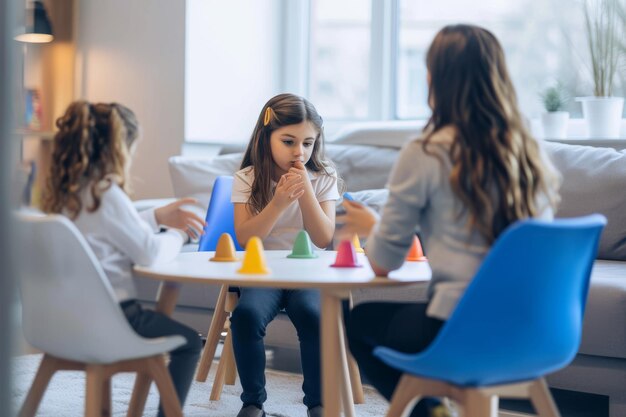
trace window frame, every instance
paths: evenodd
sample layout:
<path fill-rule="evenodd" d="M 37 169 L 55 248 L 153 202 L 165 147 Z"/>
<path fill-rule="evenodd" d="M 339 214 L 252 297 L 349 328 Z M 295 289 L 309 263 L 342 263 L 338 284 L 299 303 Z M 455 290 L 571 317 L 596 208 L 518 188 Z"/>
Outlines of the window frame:
<path fill-rule="evenodd" d="M 397 21 L 399 0 L 371 0 L 370 47 L 369 78 L 368 82 L 369 96 L 367 117 L 363 119 L 325 118 L 331 125 L 339 125 L 352 122 L 378 120 L 401 120 L 397 117 L 396 106 L 396 96 L 397 84 L 396 80 L 398 40 L 398 26 Z M 310 32 L 313 0 L 306 0 L 295 2 L 287 0 L 283 0 L 283 15 L 281 20 L 285 22 L 283 42 L 280 46 L 285 53 L 282 55 L 280 65 L 284 90 L 305 96 L 310 96 L 310 77 L 309 66 L 311 62 L 311 45 Z"/>

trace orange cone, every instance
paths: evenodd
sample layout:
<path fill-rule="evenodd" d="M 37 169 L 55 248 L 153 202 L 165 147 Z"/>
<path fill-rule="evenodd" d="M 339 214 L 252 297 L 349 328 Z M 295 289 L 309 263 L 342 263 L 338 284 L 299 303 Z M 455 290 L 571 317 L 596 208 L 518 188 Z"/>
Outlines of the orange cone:
<path fill-rule="evenodd" d="M 210 261 L 215 262 L 231 262 L 238 261 L 232 237 L 227 233 L 223 233 L 220 237 L 218 241 L 214 257 L 210 258 Z"/>
<path fill-rule="evenodd" d="M 408 254 L 406 258 L 406 261 L 427 261 L 427 258 L 424 256 L 421 244 L 417 236 L 414 236 L 413 242 Z"/>
<path fill-rule="evenodd" d="M 269 268 L 267 268 L 262 241 L 258 237 L 254 236 L 247 242 L 241 269 L 240 268 L 237 272 L 241 274 L 255 274 L 253 275 L 268 274 L 271 272 Z"/>
<path fill-rule="evenodd" d="M 354 236 L 353 234 L 352 243 L 356 252 L 359 253 L 364 253 L 364 249 L 361 246 L 359 238 L 357 234 L 355 232 Z"/>

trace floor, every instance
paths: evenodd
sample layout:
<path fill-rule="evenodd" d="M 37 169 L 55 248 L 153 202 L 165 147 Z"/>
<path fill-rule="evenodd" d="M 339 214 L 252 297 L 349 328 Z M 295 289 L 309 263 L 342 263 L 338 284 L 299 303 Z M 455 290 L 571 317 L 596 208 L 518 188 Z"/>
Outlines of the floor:
<path fill-rule="evenodd" d="M 585 394 L 564 390 L 551 389 L 551 391 L 556 402 L 562 417 L 608 417 L 608 398 L 600 395 Z M 299 354 L 298 350 L 290 349 L 282 349 L 279 348 L 268 351 L 267 366 L 273 369 L 278 370 L 301 373 L 301 368 Z M 500 417 L 522 417 L 533 416 L 533 409 L 530 403 L 526 401 L 516 400 L 500 400 L 500 406 L 501 410 Z"/>
<path fill-rule="evenodd" d="M 604 396 L 578 393 L 570 391 L 553 389 L 552 392 L 562 417 L 608 417 L 608 398 Z M 301 373 L 301 367 L 299 354 L 299 350 L 289 349 L 274 348 L 266 352 L 267 359 L 266 366 L 271 369 L 297 373 Z M 526 417 L 533 416 L 533 409 L 529 402 L 516 400 L 501 400 L 500 404 L 501 408 L 500 417 Z M 16 353 L 20 354 L 37 353 L 23 339 L 19 339 L 17 346 Z M 221 349 L 218 349 L 218 356 Z"/>

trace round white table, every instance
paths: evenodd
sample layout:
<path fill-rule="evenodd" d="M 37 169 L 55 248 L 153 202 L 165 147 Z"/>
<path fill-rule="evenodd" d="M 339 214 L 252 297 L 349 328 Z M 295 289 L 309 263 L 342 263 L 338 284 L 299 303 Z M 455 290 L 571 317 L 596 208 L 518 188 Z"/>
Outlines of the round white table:
<path fill-rule="evenodd" d="M 263 275 L 239 274 L 241 262 L 211 262 L 214 252 L 181 253 L 172 261 L 147 267 L 136 266 L 134 270 L 137 275 L 162 281 L 157 298 L 157 311 L 170 315 L 174 310 L 181 283 L 195 283 L 218 284 L 243 287 L 267 287 L 291 289 L 313 288 L 321 290 L 321 337 L 322 387 L 323 403 L 326 417 L 339 417 L 342 409 L 347 417 L 354 417 L 354 405 L 346 355 L 341 301 L 349 298 L 351 289 L 407 285 L 430 280 L 431 272 L 427 262 L 405 262 L 401 268 L 392 272 L 388 278 L 376 277 L 364 255 L 356 254 L 361 267 L 347 268 L 332 268 L 337 252 L 331 251 L 316 252 L 318 258 L 308 259 L 298 259 L 286 258 L 290 251 L 265 251 L 265 257 L 271 273 Z M 145 402 L 151 381 L 145 376 L 137 379 L 129 412 Z M 239 259 L 243 259 L 244 252 L 237 252 Z"/>

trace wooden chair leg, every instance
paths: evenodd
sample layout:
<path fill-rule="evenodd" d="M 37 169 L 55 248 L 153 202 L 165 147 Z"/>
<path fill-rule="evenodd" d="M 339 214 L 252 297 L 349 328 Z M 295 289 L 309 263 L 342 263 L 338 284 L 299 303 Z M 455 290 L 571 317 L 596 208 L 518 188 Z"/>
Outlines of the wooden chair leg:
<path fill-rule="evenodd" d="M 111 394 L 111 377 L 103 378 L 102 391 L 102 406 L 101 417 L 110 417 L 112 413 Z"/>
<path fill-rule="evenodd" d="M 85 409 L 85 417 L 101 417 L 102 409 L 103 405 L 102 400 L 103 393 L 102 390 L 104 382 L 104 365 L 87 365 L 86 370 L 86 386 Z"/>
<path fill-rule="evenodd" d="M 418 379 L 408 375 L 403 375 L 394 392 L 391 400 L 389 409 L 385 417 L 402 417 L 407 407 L 412 407 L 421 397 L 421 388 L 422 382 Z"/>
<path fill-rule="evenodd" d="M 210 326 L 207 335 L 207 337 L 201 358 L 199 362 L 198 368 L 196 376 L 196 380 L 200 382 L 205 382 L 208 376 L 212 362 L 215 356 L 215 352 L 218 344 L 221 333 L 223 331 L 225 322 L 227 317 L 227 313 L 225 309 L 226 299 L 228 292 L 228 285 L 222 285 L 214 311 Z"/>
<path fill-rule="evenodd" d="M 217 370 L 214 379 L 213 384 L 210 395 L 210 401 L 219 401 L 221 394 L 225 382 L 226 374 L 226 370 L 228 359 L 228 355 L 224 353 L 233 350 L 231 337 L 229 332 L 224 343 L 222 354 L 219 361 Z M 233 362 L 234 364 L 234 357 Z"/>
<path fill-rule="evenodd" d="M 533 382 L 530 388 L 530 399 L 537 413 L 541 417 L 561 417 L 561 416 L 550 392 L 545 380 L 542 378 Z"/>
<path fill-rule="evenodd" d="M 494 395 L 486 395 L 477 390 L 470 389 L 465 390 L 463 404 L 463 417 L 498 417 L 498 397 Z"/>
<path fill-rule="evenodd" d="M 165 363 L 165 360 L 163 356 L 147 358 L 149 364 L 151 374 L 158 388 L 162 407 L 166 417 L 183 417 L 182 408 L 170 375 Z"/>
<path fill-rule="evenodd" d="M 143 371 L 138 371 L 137 374 L 127 414 L 127 417 L 142 417 L 149 391 L 152 379 L 152 377 L 147 373 Z"/>
<path fill-rule="evenodd" d="M 56 359 L 46 354 L 43 358 L 40 364 L 30 389 L 19 413 L 19 417 L 34 417 L 50 380 L 58 368 Z"/>
<path fill-rule="evenodd" d="M 228 325 L 228 332 L 224 344 L 222 352 L 222 356 L 226 362 L 225 365 L 225 385 L 234 385 L 236 381 L 237 375 L 237 369 L 232 342 L 232 336 L 230 331 L 230 327 Z"/>
<path fill-rule="evenodd" d="M 225 344 L 222 354 L 222 356 L 226 355 L 226 364 L 225 362 L 226 369 L 225 384 L 230 385 L 234 385 L 237 377 L 237 370 L 232 343 L 232 339 L 230 342 L 230 348 L 226 349 L 226 339 Z M 238 293 L 229 291 L 226 296 L 225 309 L 228 317 L 225 324 L 225 328 L 227 332 L 226 338 L 232 338 L 230 319 L 238 303 L 239 297 Z"/>

